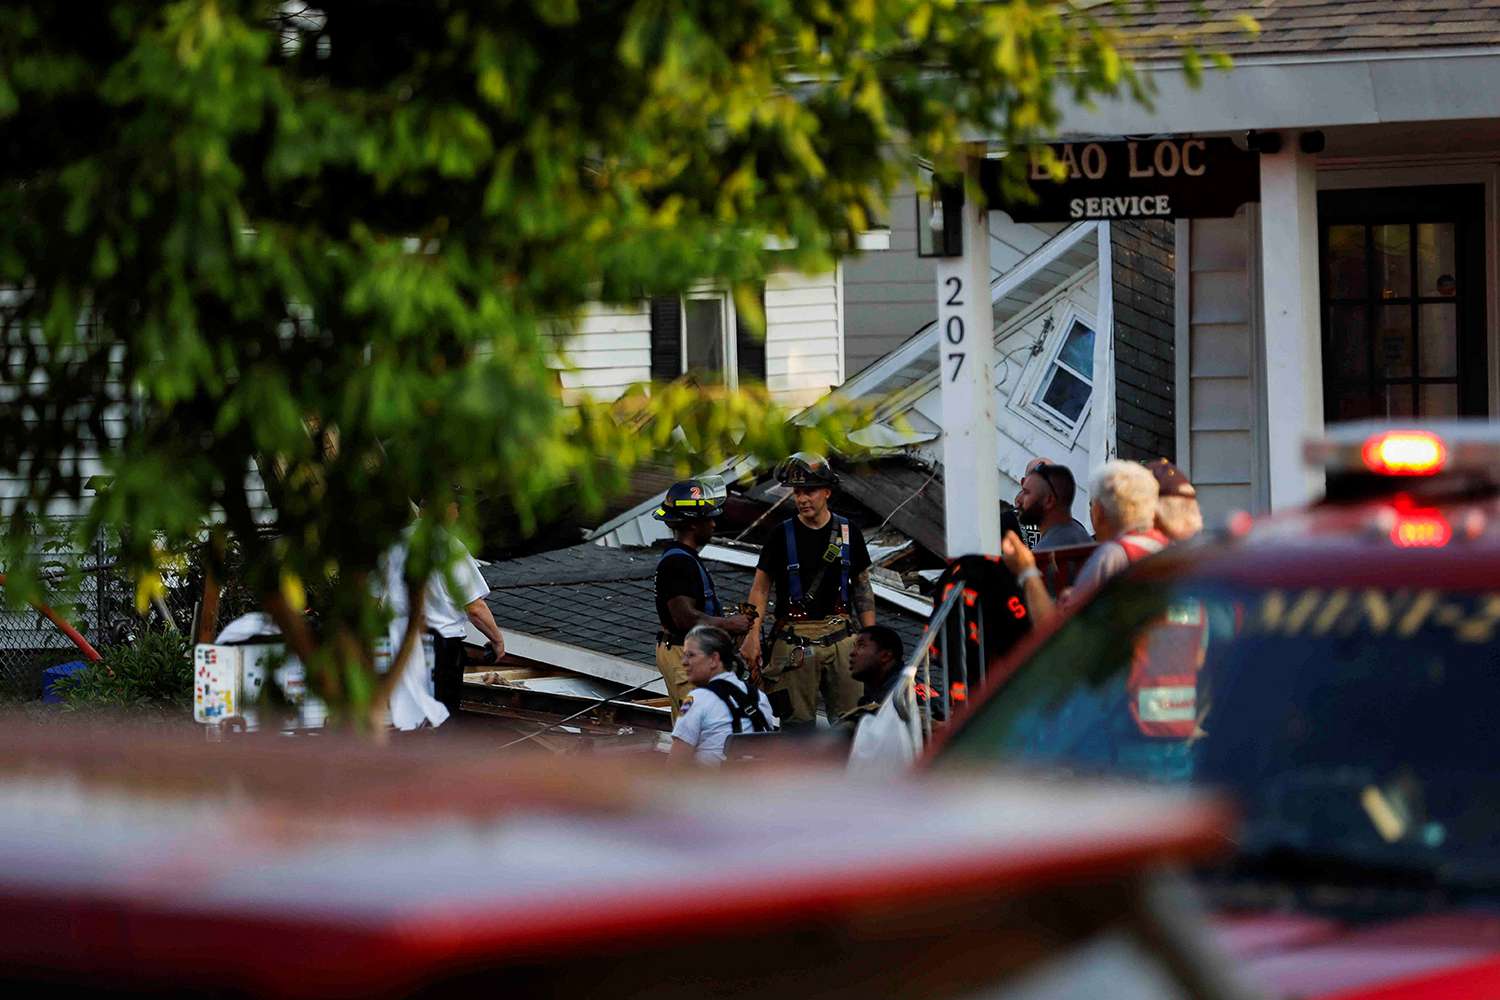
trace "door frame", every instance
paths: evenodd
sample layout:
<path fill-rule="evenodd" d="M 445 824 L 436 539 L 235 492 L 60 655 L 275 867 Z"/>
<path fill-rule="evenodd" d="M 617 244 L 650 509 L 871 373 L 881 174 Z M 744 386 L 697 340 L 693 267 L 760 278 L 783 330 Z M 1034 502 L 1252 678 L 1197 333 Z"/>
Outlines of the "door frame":
<path fill-rule="evenodd" d="M 1500 191 L 1500 162 L 1494 154 L 1425 156 L 1417 155 L 1376 158 L 1353 158 L 1319 161 L 1317 182 L 1318 192 L 1362 189 L 1482 185 L 1484 189 L 1483 239 L 1485 284 L 1484 315 L 1489 418 L 1495 420 L 1500 413 L 1500 208 L 1497 204 L 1497 195 Z"/>

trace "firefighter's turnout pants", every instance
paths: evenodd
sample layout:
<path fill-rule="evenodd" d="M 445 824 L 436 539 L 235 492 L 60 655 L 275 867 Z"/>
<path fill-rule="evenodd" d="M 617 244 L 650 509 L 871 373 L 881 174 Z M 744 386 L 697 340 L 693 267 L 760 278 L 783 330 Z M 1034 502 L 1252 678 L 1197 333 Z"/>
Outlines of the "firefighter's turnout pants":
<path fill-rule="evenodd" d="M 683 646 L 679 643 L 672 643 L 663 636 L 659 636 L 656 648 L 656 663 L 659 671 L 666 682 L 667 693 L 671 703 L 672 720 L 675 724 L 680 712 L 681 704 L 694 688 L 688 679 L 683 662 Z"/>
<path fill-rule="evenodd" d="M 775 638 L 762 673 L 763 687 L 773 706 L 777 706 L 782 726 L 813 725 L 820 697 L 830 722 L 858 706 L 864 687 L 850 676 L 850 657 L 858 629 L 848 618 L 835 618 L 779 623 L 775 631 Z M 789 702 L 790 716 L 785 714 Z"/>

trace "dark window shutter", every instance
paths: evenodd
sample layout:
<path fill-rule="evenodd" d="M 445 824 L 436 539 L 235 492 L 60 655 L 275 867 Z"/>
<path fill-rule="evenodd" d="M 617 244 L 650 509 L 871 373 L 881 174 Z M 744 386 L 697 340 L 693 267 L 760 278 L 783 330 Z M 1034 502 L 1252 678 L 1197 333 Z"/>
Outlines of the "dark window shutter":
<path fill-rule="evenodd" d="M 737 370 L 739 383 L 753 382 L 764 383 L 766 378 L 766 366 L 765 333 L 763 329 L 758 337 L 745 325 L 739 322 L 737 316 L 735 336 L 736 340 Z M 762 315 L 765 310 L 765 296 L 763 286 L 759 292 Z"/>
<path fill-rule="evenodd" d="M 683 371 L 681 344 L 682 309 L 680 298 L 672 297 L 652 297 L 650 305 L 651 337 L 651 378 L 657 382 L 670 382 L 680 377 Z"/>

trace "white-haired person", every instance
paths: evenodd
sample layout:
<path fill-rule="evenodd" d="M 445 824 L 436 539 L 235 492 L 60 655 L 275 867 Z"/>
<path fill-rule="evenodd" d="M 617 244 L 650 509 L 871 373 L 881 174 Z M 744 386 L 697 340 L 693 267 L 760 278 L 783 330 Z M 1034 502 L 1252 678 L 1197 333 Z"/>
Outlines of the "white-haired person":
<path fill-rule="evenodd" d="M 1096 540 L 1101 543 L 1079 572 L 1072 588 L 1057 602 L 1065 608 L 1079 604 L 1138 559 L 1160 551 L 1169 540 L 1154 527 L 1159 489 L 1156 477 L 1143 465 L 1134 461 L 1110 460 L 1096 471 L 1090 482 L 1090 514 Z M 1034 620 L 1040 624 L 1051 618 L 1055 609 L 1031 554 L 1017 536 L 1007 535 L 1002 544 L 1002 556 L 1021 586 Z"/>

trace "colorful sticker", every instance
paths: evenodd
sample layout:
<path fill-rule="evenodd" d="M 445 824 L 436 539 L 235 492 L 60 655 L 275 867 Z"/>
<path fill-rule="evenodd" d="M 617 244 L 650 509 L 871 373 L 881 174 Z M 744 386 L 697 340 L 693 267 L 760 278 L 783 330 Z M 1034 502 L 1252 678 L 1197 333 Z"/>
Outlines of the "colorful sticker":
<path fill-rule="evenodd" d="M 194 719 L 202 723 L 215 722 L 235 714 L 235 704 L 239 681 L 239 658 L 236 650 L 201 643 L 195 649 L 194 688 Z"/>

